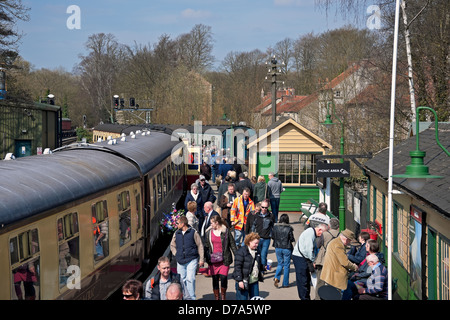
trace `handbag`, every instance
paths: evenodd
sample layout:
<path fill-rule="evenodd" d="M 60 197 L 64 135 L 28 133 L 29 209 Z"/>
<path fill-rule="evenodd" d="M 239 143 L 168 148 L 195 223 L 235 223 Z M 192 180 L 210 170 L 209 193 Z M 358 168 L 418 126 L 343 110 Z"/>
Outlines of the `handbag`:
<path fill-rule="evenodd" d="M 210 254 L 210 257 L 211 263 L 218 263 L 223 261 L 223 253 L 221 252 L 214 252 Z"/>

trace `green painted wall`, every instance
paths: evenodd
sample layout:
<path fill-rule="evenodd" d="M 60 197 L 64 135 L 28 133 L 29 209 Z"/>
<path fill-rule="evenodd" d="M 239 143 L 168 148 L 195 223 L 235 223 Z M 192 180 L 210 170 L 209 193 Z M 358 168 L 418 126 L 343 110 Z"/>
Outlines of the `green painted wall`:
<path fill-rule="evenodd" d="M 299 211 L 301 207 L 301 203 L 307 202 L 311 198 L 316 199 L 314 200 L 319 201 L 319 188 L 312 186 L 310 187 L 285 187 L 285 191 L 281 195 L 280 206 L 279 211 Z"/>

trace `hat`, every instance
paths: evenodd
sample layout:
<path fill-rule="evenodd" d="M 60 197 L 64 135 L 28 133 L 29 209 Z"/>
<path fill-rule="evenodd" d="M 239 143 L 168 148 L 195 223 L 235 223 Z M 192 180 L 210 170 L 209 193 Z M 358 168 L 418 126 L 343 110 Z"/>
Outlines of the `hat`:
<path fill-rule="evenodd" d="M 351 230 L 347 229 L 346 229 L 340 233 L 346 237 L 346 238 L 350 240 L 354 240 L 355 239 L 355 235 Z"/>
<path fill-rule="evenodd" d="M 200 182 L 202 180 L 206 180 L 204 175 L 200 175 L 199 178 Z"/>

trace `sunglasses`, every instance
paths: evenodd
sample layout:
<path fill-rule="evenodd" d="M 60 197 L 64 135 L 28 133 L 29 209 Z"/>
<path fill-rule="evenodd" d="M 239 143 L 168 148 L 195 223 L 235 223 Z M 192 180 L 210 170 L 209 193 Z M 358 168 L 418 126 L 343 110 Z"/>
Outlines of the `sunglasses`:
<path fill-rule="evenodd" d="M 268 207 L 261 206 L 262 209 L 268 209 Z"/>
<path fill-rule="evenodd" d="M 133 294 L 123 294 L 123 297 L 128 298 L 134 297 L 133 296 Z"/>

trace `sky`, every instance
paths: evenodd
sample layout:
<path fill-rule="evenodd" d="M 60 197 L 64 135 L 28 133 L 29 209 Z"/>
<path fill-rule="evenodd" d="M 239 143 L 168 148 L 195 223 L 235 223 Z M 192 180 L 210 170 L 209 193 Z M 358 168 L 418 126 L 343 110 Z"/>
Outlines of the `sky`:
<path fill-rule="evenodd" d="M 167 34 L 173 39 L 184 33 L 188 33 L 197 24 L 210 25 L 214 40 L 212 53 L 216 60 L 216 67 L 230 51 L 237 52 L 250 51 L 257 49 L 264 51 L 287 37 L 295 39 L 310 32 L 317 34 L 341 27 L 349 22 L 337 17 L 334 10 L 327 14 L 324 9 L 315 5 L 315 0 L 22 0 L 24 5 L 30 8 L 29 21 L 17 23 L 17 28 L 24 34 L 19 45 L 19 54 L 33 65 L 35 69 L 45 68 L 50 69 L 62 68 L 70 72 L 76 64 L 80 62 L 80 55 L 86 55 L 84 45 L 90 35 L 98 33 L 112 33 L 119 43 L 128 45 L 139 44 L 155 44 L 162 35 Z"/>

